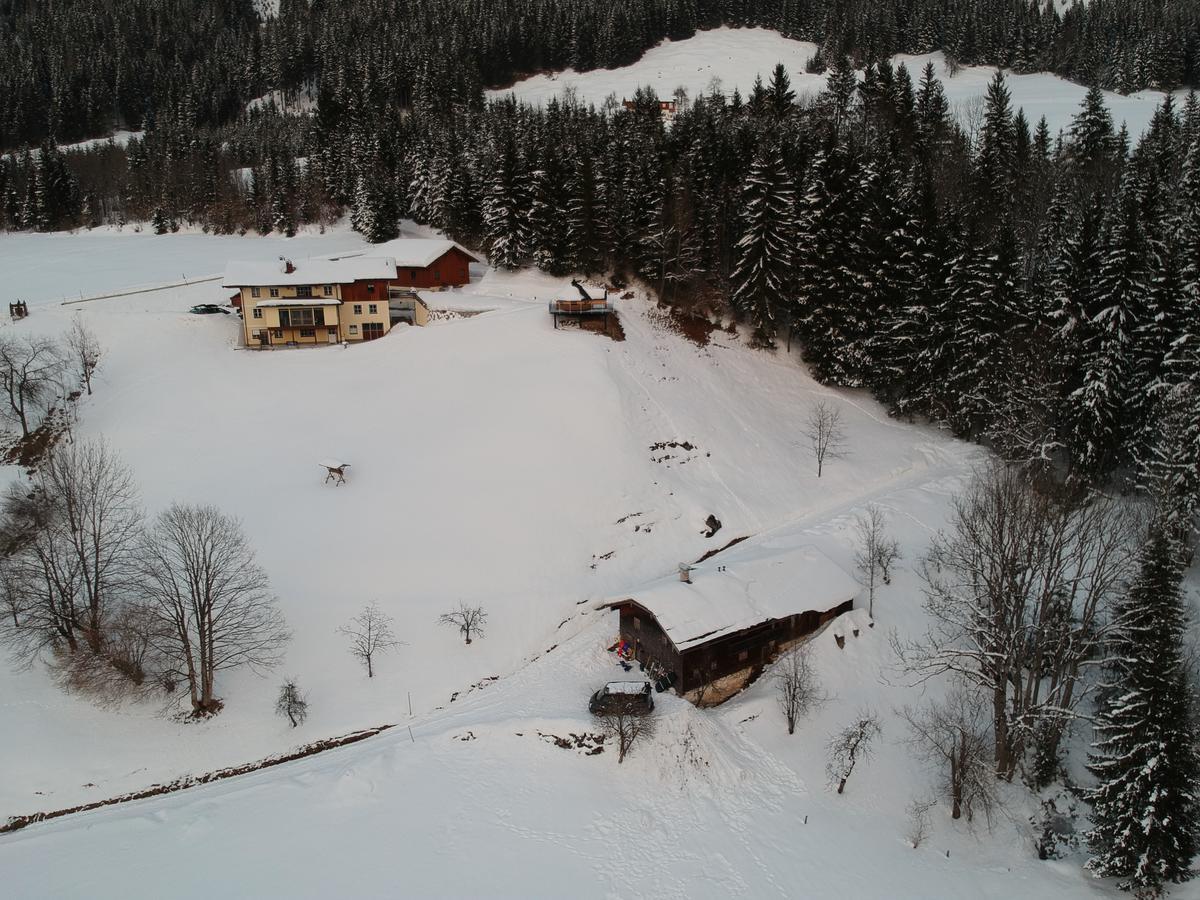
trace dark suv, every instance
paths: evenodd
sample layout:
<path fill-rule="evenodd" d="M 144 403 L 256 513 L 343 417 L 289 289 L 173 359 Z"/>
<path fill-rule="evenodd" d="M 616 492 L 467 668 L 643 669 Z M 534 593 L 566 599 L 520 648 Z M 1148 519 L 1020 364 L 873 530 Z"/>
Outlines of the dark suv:
<path fill-rule="evenodd" d="M 622 681 L 614 681 L 607 684 L 591 696 L 589 703 L 589 711 L 596 716 L 617 711 L 623 711 L 638 714 L 647 714 L 653 710 L 654 704 L 650 682 Z"/>

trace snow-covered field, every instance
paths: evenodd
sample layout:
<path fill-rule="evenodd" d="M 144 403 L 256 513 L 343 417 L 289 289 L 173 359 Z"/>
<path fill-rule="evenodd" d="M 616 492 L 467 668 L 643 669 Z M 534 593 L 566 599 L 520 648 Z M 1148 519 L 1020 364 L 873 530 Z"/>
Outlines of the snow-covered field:
<path fill-rule="evenodd" d="M 55 332 L 82 315 L 108 348 L 95 396 L 82 407 L 80 433 L 105 437 L 133 467 L 151 514 L 173 499 L 210 502 L 242 518 L 295 635 L 283 666 L 265 679 L 245 671 L 222 677 L 225 711 L 207 723 L 180 724 L 151 704 L 104 708 L 58 690 L 43 669 L 0 665 L 0 816 L 69 806 L 381 723 L 401 726 L 360 744 L 210 786 L 33 826 L 0 839 L 4 893 L 16 897 L 244 896 L 1091 897 L 1109 892 L 1082 874 L 1078 859 L 1040 864 L 1032 853 L 1019 797 L 990 838 L 952 823 L 940 807 L 929 842 L 913 851 L 904 840 L 906 803 L 930 790 L 931 777 L 910 759 L 895 709 L 920 697 L 896 682 L 887 637 L 924 627 L 912 566 L 980 452 L 930 429 L 896 423 L 863 394 L 831 392 L 810 380 L 795 357 L 754 352 L 723 331 L 702 349 L 665 327 L 663 316 L 642 298 L 618 301 L 627 341 L 553 328 L 544 301 L 570 287 L 541 274 L 477 271 L 470 287 L 428 296 L 435 306 L 485 312 L 395 332 L 368 346 L 254 353 L 234 349 L 234 317 L 188 315 L 191 304 L 224 301 L 218 281 L 64 307 L 55 298 L 220 270 L 227 259 L 334 253 L 355 248 L 356 237 L 341 231 L 294 240 L 97 234 L 0 237 L 0 265 L 12 294 L 30 298 L 31 318 L 10 328 Z M 598 601 L 638 587 L 740 534 L 781 549 L 810 543 L 850 570 L 852 515 L 870 501 L 885 507 L 904 550 L 905 568 L 877 602 L 877 625 L 837 649 L 830 629 L 816 638 L 818 668 L 833 699 L 788 736 L 766 679 L 718 710 L 702 710 L 660 694 L 660 734 L 618 767 L 614 752 L 589 757 L 540 737 L 596 731 L 585 709 L 588 693 L 622 672 L 604 649 L 616 635 L 616 614 L 596 611 Z M 824 740 L 862 704 L 876 708 L 885 722 L 881 749 L 840 798 L 824 788 Z M 394 617 L 405 645 L 383 659 L 369 682 L 335 630 L 373 599 Z M 843 407 L 852 452 L 818 479 L 800 433 L 805 408 L 822 395 Z M 463 598 L 490 612 L 488 634 L 467 647 L 435 618 Z M 277 682 L 286 673 L 310 693 L 310 719 L 294 731 L 272 713 Z M 347 487 L 325 486 L 317 460 L 335 454 L 353 463 Z M 696 445 L 665 460 L 650 445 L 675 440 Z M 700 534 L 710 512 L 724 523 L 712 540 Z"/>
<path fill-rule="evenodd" d="M 691 99 L 716 87 L 728 94 L 737 88 L 745 97 L 759 74 L 766 83 L 776 63 L 784 63 L 797 95 L 814 95 L 824 89 L 826 76 L 805 73 L 805 65 L 817 49 L 815 44 L 787 39 L 774 31 L 757 28 L 738 29 L 725 27 L 697 33 L 693 38 L 675 42 L 665 41 L 646 52 L 639 61 L 623 68 L 578 73 L 573 70 L 533 76 L 517 83 L 512 88 L 489 92 L 493 97 L 510 93 L 527 102 L 541 104 L 570 88 L 581 101 L 601 105 L 611 96 L 629 99 L 640 86 L 652 86 L 661 98 L 668 98 L 681 86 Z M 1044 114 L 1052 134 L 1068 127 L 1086 92 L 1085 87 L 1048 74 L 1007 74 L 1013 107 L 1023 107 L 1032 128 Z M 952 77 L 947 70 L 943 54 L 898 55 L 893 62 L 904 62 L 916 84 L 926 63 L 932 61 L 954 112 L 967 120 L 978 115 L 987 84 L 995 71 L 986 67 L 964 66 Z M 1163 97 L 1161 92 L 1143 91 L 1126 96 L 1106 91 L 1106 101 L 1117 125 L 1124 121 L 1134 138 L 1143 131 Z"/>

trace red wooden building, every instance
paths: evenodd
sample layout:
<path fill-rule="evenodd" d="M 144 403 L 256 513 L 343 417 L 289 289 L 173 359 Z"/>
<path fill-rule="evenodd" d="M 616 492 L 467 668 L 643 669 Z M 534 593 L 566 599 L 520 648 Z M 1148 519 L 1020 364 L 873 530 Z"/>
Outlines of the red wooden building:
<path fill-rule="evenodd" d="M 416 288 L 427 289 L 463 285 L 469 282 L 469 264 L 480 260 L 457 243 L 449 240 L 400 238 L 371 248 L 369 255 L 395 259 L 396 277 L 392 284 L 402 288 Z"/>

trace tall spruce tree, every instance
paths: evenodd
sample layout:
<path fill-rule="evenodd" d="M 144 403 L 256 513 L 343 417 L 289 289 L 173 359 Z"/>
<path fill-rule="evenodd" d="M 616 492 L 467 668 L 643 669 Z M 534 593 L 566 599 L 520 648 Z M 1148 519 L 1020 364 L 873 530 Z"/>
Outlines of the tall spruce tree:
<path fill-rule="evenodd" d="M 794 212 L 794 185 L 786 169 L 778 143 L 764 143 L 753 163 L 742 188 L 743 210 L 741 236 L 737 244 L 737 264 L 732 276 L 733 292 L 731 301 L 734 307 L 754 328 L 756 342 L 768 346 L 773 345 L 781 315 L 789 309 L 795 286 L 793 257 L 796 235 Z"/>
<path fill-rule="evenodd" d="M 1148 292 L 1147 245 L 1140 220 L 1138 204 L 1141 174 L 1136 167 L 1129 168 L 1107 230 L 1108 234 L 1102 254 L 1095 300 L 1095 311 L 1088 324 L 1089 333 L 1083 349 L 1082 384 L 1073 394 L 1076 413 L 1073 430 L 1073 456 L 1080 475 L 1086 479 L 1100 479 L 1118 465 L 1130 426 L 1134 334 L 1139 324 Z"/>
<path fill-rule="evenodd" d="M 1157 523 L 1151 530 L 1141 554 L 1140 571 L 1117 607 L 1114 633 L 1108 642 L 1102 704 L 1096 721 L 1094 746 L 1088 768 L 1098 781 L 1087 797 L 1092 807 L 1092 830 L 1086 835 L 1092 854 L 1087 866 L 1101 876 L 1120 878 L 1120 885 L 1145 897 L 1160 896 L 1163 886 L 1192 878 L 1192 860 L 1200 846 L 1200 798 L 1196 795 L 1200 769 L 1191 717 L 1192 694 L 1182 648 L 1186 617 L 1180 587 L 1182 572 L 1180 547 L 1166 528 Z"/>

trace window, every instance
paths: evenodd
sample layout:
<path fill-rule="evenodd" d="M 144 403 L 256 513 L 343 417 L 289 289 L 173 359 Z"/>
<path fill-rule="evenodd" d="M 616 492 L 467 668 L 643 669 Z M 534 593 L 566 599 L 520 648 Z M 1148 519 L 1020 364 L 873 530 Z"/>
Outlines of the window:
<path fill-rule="evenodd" d="M 440 281 L 440 269 L 434 269 L 433 276 L 435 281 Z"/>
<path fill-rule="evenodd" d="M 349 327 L 349 334 L 354 335 L 358 334 L 358 325 L 351 324 Z"/>
<path fill-rule="evenodd" d="M 378 313 L 377 304 L 368 304 L 368 313 L 373 315 Z"/>
<path fill-rule="evenodd" d="M 331 297 L 333 294 L 333 286 L 328 284 L 323 286 L 323 293 L 325 297 Z"/>
<path fill-rule="evenodd" d="M 356 315 L 361 315 L 363 310 L 362 304 L 355 304 L 353 307 L 353 313 Z"/>
<path fill-rule="evenodd" d="M 744 650 L 738 653 L 738 662 L 743 662 L 748 660 L 748 651 Z"/>
<path fill-rule="evenodd" d="M 367 282 L 367 293 L 373 293 L 375 289 L 375 285 L 374 282 Z"/>
<path fill-rule="evenodd" d="M 312 286 L 308 285 L 296 286 L 296 296 L 299 298 L 303 298 L 308 299 L 312 298 Z"/>
<path fill-rule="evenodd" d="M 269 296 L 272 298 L 279 298 L 279 292 L 278 288 L 269 288 Z"/>
<path fill-rule="evenodd" d="M 251 287 L 251 296 L 254 298 L 259 298 L 261 293 L 260 288 L 258 287 Z"/>
<path fill-rule="evenodd" d="M 417 273 L 417 269 L 410 269 L 409 274 L 410 280 L 416 281 Z"/>
<path fill-rule="evenodd" d="M 315 329 L 311 328 L 300 328 L 300 336 L 306 338 L 315 338 Z"/>
<path fill-rule="evenodd" d="M 639 617 L 634 617 L 633 621 L 635 630 L 641 630 L 641 621 Z"/>
<path fill-rule="evenodd" d="M 262 318 L 262 309 L 256 306 L 253 310 L 253 318 L 258 319 Z"/>
<path fill-rule="evenodd" d="M 272 337 L 276 339 L 282 339 L 283 333 L 281 329 L 272 329 Z"/>
<path fill-rule="evenodd" d="M 320 308 L 287 308 L 279 310 L 279 321 L 281 327 L 302 327 L 318 325 L 324 326 L 324 310 Z"/>

